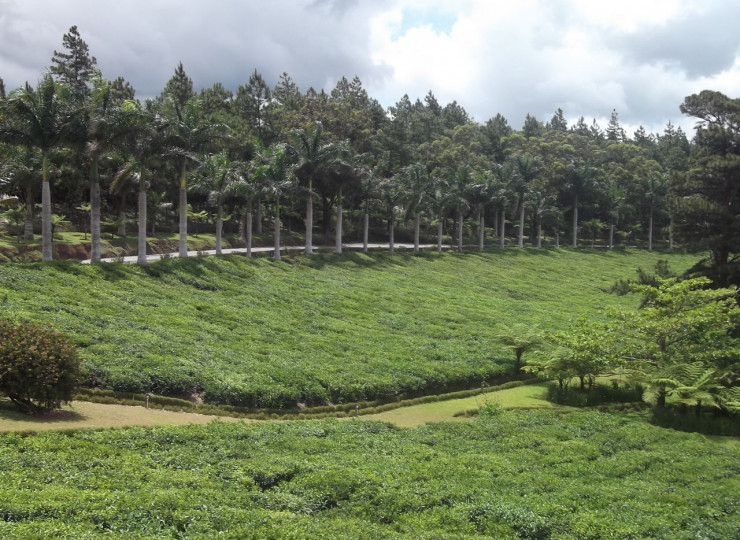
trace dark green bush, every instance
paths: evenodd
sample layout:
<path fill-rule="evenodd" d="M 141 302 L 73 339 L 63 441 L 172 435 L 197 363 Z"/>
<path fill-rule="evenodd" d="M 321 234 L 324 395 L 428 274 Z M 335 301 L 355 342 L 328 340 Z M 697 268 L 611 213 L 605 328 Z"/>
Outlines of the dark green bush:
<path fill-rule="evenodd" d="M 740 415 L 717 411 L 709 410 L 696 415 L 693 410 L 682 410 L 676 407 L 669 406 L 664 408 L 656 408 L 652 411 L 650 422 L 656 425 L 682 431 L 699 433 L 707 435 L 740 436 Z"/>
<path fill-rule="evenodd" d="M 547 399 L 552 402 L 562 405 L 577 407 L 586 407 L 597 406 L 606 403 L 629 403 L 642 401 L 642 397 L 644 388 L 638 384 L 630 384 L 620 385 L 614 382 L 611 386 L 597 385 L 583 390 L 575 387 L 560 387 L 557 383 L 552 383 L 547 390 Z"/>
<path fill-rule="evenodd" d="M 0 391 L 6 394 L 22 411 L 35 412 L 51 410 L 70 400 L 77 381 L 80 368 L 80 361 L 75 347 L 71 345 L 63 335 L 47 326 L 43 326 L 27 322 L 0 321 Z"/>

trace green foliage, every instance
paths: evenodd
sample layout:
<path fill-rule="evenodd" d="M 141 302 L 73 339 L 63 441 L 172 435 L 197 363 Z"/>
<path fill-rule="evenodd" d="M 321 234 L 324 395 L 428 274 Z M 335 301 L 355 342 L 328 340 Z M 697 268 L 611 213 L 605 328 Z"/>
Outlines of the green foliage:
<path fill-rule="evenodd" d="M 62 402 L 68 402 L 76 385 L 80 362 L 76 348 L 70 344 L 64 336 L 48 327 L 25 322 L 0 321 L 0 391 L 4 392 L 20 409 L 28 411 L 44 411 L 58 408 Z"/>
<path fill-rule="evenodd" d="M 625 403 L 642 402 L 644 389 L 640 384 L 630 384 L 620 385 L 614 382 L 611 386 L 597 385 L 581 390 L 570 386 L 561 386 L 555 383 L 548 385 L 547 394 L 548 400 L 561 405 L 580 407 L 588 407 L 600 405 L 607 403 Z"/>
<path fill-rule="evenodd" d="M 562 414 L 540 411 L 509 411 L 470 422 L 429 425 L 413 429 L 398 429 L 384 423 L 355 420 L 247 424 L 217 423 L 201 426 L 141 428 L 27 436 L 8 434 L 0 437 L 0 528 L 3 538 L 61 537 L 170 538 L 563 538 L 620 538 L 723 539 L 736 537 L 740 527 L 740 479 L 737 462 L 737 445 L 722 444 L 699 435 L 670 431 L 647 424 L 641 414 L 630 416 L 584 411 Z"/>
<path fill-rule="evenodd" d="M 206 402 L 258 408 L 294 408 L 297 404 L 318 405 L 392 399 L 480 386 L 512 371 L 511 355 L 493 341 L 490 332 L 509 317 L 534 327 L 561 328 L 578 312 L 596 312 L 603 304 L 602 288 L 641 265 L 651 265 L 655 257 L 643 252 L 594 254 L 541 250 L 468 255 L 426 253 L 420 256 L 350 254 L 292 258 L 282 263 L 236 256 L 161 260 L 143 269 L 118 264 L 86 266 L 71 261 L 52 265 L 0 265 L 0 282 L 8 297 L 0 306 L 0 314 L 13 314 L 53 324 L 81 348 L 86 385 L 134 393 L 160 393 L 181 397 L 199 394 Z M 607 297 L 614 305 L 632 306 L 635 298 Z M 671 258 L 677 267 L 687 267 L 694 259 L 679 255 Z"/>

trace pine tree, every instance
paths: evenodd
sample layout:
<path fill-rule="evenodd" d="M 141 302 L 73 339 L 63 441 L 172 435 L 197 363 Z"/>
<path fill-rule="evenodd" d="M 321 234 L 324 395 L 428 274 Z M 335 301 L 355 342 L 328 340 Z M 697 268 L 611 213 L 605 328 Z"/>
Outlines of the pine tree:
<path fill-rule="evenodd" d="M 54 51 L 50 72 L 55 76 L 56 80 L 66 83 L 79 95 L 86 96 L 89 92 L 88 83 L 95 70 L 97 62 L 95 57 L 90 57 L 88 44 L 81 38 L 76 25 L 73 25 L 63 37 L 63 46 L 67 52 Z"/>
<path fill-rule="evenodd" d="M 171 97 L 174 101 L 177 107 L 182 111 L 187 101 L 194 96 L 193 85 L 192 79 L 185 72 L 182 62 L 180 62 L 177 67 L 174 74 L 166 84 L 162 93 L 162 97 Z"/>

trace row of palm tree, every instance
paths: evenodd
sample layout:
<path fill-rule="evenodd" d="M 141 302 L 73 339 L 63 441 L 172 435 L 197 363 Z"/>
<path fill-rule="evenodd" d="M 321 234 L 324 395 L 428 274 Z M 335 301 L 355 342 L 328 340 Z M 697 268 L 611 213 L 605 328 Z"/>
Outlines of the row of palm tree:
<path fill-rule="evenodd" d="M 500 140 L 509 147 L 495 160 L 480 150 L 482 127 L 468 122 L 446 130 L 400 160 L 387 125 L 374 133 L 379 145 L 365 134 L 363 139 L 341 125 L 334 131 L 346 130 L 350 139 L 341 139 L 326 130 L 322 122 L 308 123 L 267 144 L 244 131 L 205 114 L 203 97 L 192 96 L 184 101 L 171 94 L 144 104 L 120 97 L 99 73 L 90 83 L 90 92 L 82 98 L 47 74 L 35 90 L 28 85 L 12 92 L 2 101 L 0 131 L 6 170 L 27 183 L 27 230 L 32 226 L 34 189 L 26 179 L 33 173 L 32 149 L 40 155 L 42 210 L 42 260 L 51 260 L 51 195 L 48 160 L 62 148 L 87 162 L 89 185 L 91 260 L 100 261 L 101 177 L 110 178 L 110 192 L 121 200 L 119 223 L 124 227 L 126 193 L 136 192 L 138 203 L 138 262 L 145 264 L 148 193 L 151 187 L 176 170 L 178 191 L 179 255 L 187 256 L 189 193 L 203 194 L 215 208 L 216 248 L 221 253 L 225 205 L 236 201 L 241 206 L 248 253 L 251 252 L 253 220 L 260 227 L 262 220 L 251 215 L 255 205 L 259 215 L 267 200 L 274 206 L 275 257 L 280 257 L 280 212 L 286 204 L 294 209 L 297 200 L 305 199 L 305 254 L 313 254 L 314 201 L 321 200 L 325 232 L 332 219 L 328 210 L 335 208 L 335 251 L 341 254 L 345 208 L 348 194 L 363 213 L 363 243 L 367 247 L 371 214 L 385 216 L 391 252 L 397 223 L 413 221 L 414 251 L 419 250 L 421 221 L 437 224 L 437 243 L 441 250 L 445 220 L 453 220 L 454 244 L 462 250 L 466 218 L 476 222 L 478 248 L 484 250 L 487 230 L 494 229 L 500 247 L 505 247 L 507 218 L 517 230 L 516 246 L 523 247 L 528 222 L 531 244 L 541 248 L 547 228 L 558 246 L 566 213 L 571 213 L 571 245 L 577 248 L 579 230 L 590 230 L 593 239 L 602 228 L 609 227 L 608 247 L 613 248 L 616 225 L 627 212 L 634 212 L 634 177 L 642 178 L 641 196 L 648 211 L 648 248 L 652 250 L 654 217 L 664 206 L 671 186 L 666 173 L 638 147 L 621 140 L 603 150 L 586 141 L 585 135 L 555 131 L 527 139 L 514 132 Z M 608 161 L 588 153 L 627 152 L 631 160 Z M 586 203 L 591 218 L 580 224 L 580 212 Z M 594 208 L 607 220 L 606 224 L 594 216 Z M 492 217 L 493 227 L 486 227 L 486 218 Z M 573 151 L 578 144 L 586 150 Z"/>

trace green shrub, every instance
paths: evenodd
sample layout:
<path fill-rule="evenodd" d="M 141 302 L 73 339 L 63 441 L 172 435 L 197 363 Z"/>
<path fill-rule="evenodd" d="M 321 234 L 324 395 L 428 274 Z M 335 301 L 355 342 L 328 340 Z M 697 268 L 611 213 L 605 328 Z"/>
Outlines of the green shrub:
<path fill-rule="evenodd" d="M 547 394 L 547 399 L 557 404 L 576 407 L 586 407 L 597 406 L 606 403 L 629 403 L 642 401 L 642 397 L 644 388 L 638 384 L 631 385 L 631 384 L 620 385 L 615 382 L 610 386 L 597 385 L 583 390 L 573 387 L 561 387 L 555 383 L 548 385 Z"/>
<path fill-rule="evenodd" d="M 58 408 L 62 402 L 68 402 L 76 385 L 80 367 L 80 363 L 76 348 L 69 344 L 65 337 L 48 326 L 42 326 L 27 322 L 0 321 L 0 391 L 4 393 L 22 410 L 30 412 L 46 411 Z"/>

